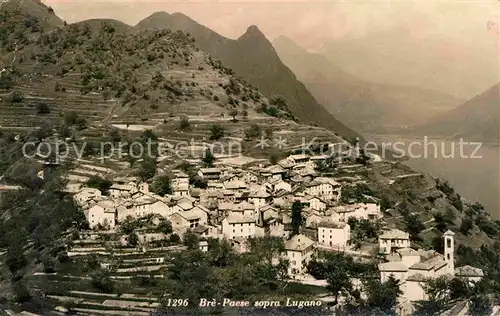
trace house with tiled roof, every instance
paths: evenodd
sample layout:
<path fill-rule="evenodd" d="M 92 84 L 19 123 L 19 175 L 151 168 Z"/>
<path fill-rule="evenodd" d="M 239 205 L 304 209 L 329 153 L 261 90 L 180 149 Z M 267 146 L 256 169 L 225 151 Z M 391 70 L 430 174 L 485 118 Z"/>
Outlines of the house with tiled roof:
<path fill-rule="evenodd" d="M 410 241 L 409 234 L 400 230 L 396 229 L 392 229 L 383 233 L 383 234 L 379 236 L 379 248 L 381 253 L 389 254 L 394 251 L 400 248 L 410 248 Z"/>
<path fill-rule="evenodd" d="M 297 276 L 301 275 L 305 273 L 307 269 L 307 265 L 312 258 L 316 251 L 315 242 L 303 234 L 293 236 L 290 240 L 285 241 L 285 254 L 290 263 L 288 272 L 290 276 Z"/>
<path fill-rule="evenodd" d="M 255 237 L 256 229 L 256 222 L 254 217 L 245 216 L 241 214 L 232 213 L 222 220 L 222 232 L 224 236 L 228 239 L 245 238 L 251 238 Z"/>
<path fill-rule="evenodd" d="M 453 250 L 453 241 L 452 239 L 450 249 L 445 249 L 445 256 L 433 250 L 426 251 L 422 250 L 415 250 L 408 247 L 398 249 L 386 257 L 389 262 L 379 264 L 380 278 L 381 282 L 385 282 L 391 276 L 399 280 L 404 297 L 411 301 L 419 301 L 428 299 L 425 289 L 425 285 L 428 280 L 440 277 L 445 277 L 452 278 L 455 274 L 455 270 L 449 270 L 450 262 L 454 261 Z M 387 240 L 393 240 L 407 237 L 405 232 L 395 230 L 391 230 L 380 236 Z M 449 240 L 453 238 L 452 232 L 446 232 L 443 236 L 445 243 L 445 247 Z M 446 255 L 450 252 L 450 256 Z"/>

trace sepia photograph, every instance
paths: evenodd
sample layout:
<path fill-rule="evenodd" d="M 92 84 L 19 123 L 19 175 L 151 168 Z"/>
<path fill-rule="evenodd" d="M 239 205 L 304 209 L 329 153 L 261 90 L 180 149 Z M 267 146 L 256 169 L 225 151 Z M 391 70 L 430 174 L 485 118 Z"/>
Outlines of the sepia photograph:
<path fill-rule="evenodd" d="M 0 316 L 251 316 L 493 316 L 500 314 L 500 0 L 0 0 Z"/>

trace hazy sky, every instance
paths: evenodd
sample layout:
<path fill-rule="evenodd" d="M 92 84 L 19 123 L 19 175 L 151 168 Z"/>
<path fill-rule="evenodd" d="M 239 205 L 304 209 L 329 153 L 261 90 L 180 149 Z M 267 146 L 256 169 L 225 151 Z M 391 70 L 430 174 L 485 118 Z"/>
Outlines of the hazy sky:
<path fill-rule="evenodd" d="M 60 0 L 42 0 L 52 6 L 60 17 L 70 22 L 100 17 L 118 19 L 129 24 L 134 24 L 155 11 L 165 11 L 169 13 L 181 12 L 227 37 L 236 38 L 242 34 L 249 25 L 256 24 L 271 40 L 280 35 L 289 36 L 305 48 L 314 49 L 320 47 L 325 40 L 333 38 L 348 38 L 362 36 L 369 32 L 377 32 L 389 29 L 404 28 L 408 30 L 416 37 L 451 40 L 465 46 L 498 47 L 499 11 L 500 0 L 483 1 L 479 0 L 428 1 L 418 0 L 376 1 L 365 0 L 333 1 L 219 1 L 215 0 L 209 1 L 200 0 L 168 1 L 109 0 L 105 1 L 88 0 L 82 1 Z"/>

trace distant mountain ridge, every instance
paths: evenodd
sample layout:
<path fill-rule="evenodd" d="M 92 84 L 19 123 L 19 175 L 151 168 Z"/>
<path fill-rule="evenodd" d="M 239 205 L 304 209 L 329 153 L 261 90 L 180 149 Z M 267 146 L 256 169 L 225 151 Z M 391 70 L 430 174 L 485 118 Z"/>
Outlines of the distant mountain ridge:
<path fill-rule="evenodd" d="M 319 52 L 332 62 L 341 65 L 343 69 L 361 79 L 382 84 L 397 85 L 403 84 L 407 86 L 433 90 L 448 94 L 466 100 L 481 92 L 498 81 L 498 51 L 491 42 L 491 47 L 477 47 L 477 51 L 473 53 L 465 47 L 451 41 L 446 41 L 441 38 L 422 38 L 414 35 L 411 28 L 398 27 L 379 31 L 369 32 L 360 38 L 341 38 L 325 43 Z"/>
<path fill-rule="evenodd" d="M 304 123 L 313 124 L 332 130 L 343 136 L 350 138 L 359 137 L 357 133 L 339 121 L 321 105 L 315 99 L 307 89 L 295 76 L 292 71 L 283 64 L 271 43 L 256 26 L 250 26 L 245 33 L 236 40 L 226 38 L 180 13 L 169 14 L 165 12 L 156 12 L 138 23 L 136 27 L 140 29 L 155 29 L 169 28 L 173 30 L 180 30 L 193 36 L 196 40 L 196 45 L 202 50 L 222 61 L 224 65 L 232 69 L 238 75 L 257 88 L 265 95 L 270 96 L 274 94 L 281 95 L 285 98 L 294 115 Z"/>
<path fill-rule="evenodd" d="M 361 132 L 372 133 L 378 133 L 403 126 L 412 125 L 426 120 L 438 114 L 443 113 L 457 106 L 462 102 L 448 95 L 428 90 L 404 86 L 393 86 L 374 83 L 360 79 L 342 69 L 322 55 L 308 52 L 286 37 L 282 36 L 274 39 L 273 44 L 280 57 L 287 66 L 291 68 L 298 77 L 318 100 L 332 113 L 345 123 Z"/>
<path fill-rule="evenodd" d="M 455 109 L 437 117 L 425 124 L 409 130 L 412 132 L 430 136 L 435 136 L 454 139 L 463 138 L 467 141 L 477 141 L 493 143 L 500 143 L 500 82 Z"/>

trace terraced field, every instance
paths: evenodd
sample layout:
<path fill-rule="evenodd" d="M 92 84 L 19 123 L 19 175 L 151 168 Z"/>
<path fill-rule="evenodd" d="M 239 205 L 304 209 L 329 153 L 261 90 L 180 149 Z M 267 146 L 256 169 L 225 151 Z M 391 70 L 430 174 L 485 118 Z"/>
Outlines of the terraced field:
<path fill-rule="evenodd" d="M 182 251 L 184 246 L 174 246 L 156 248 L 140 249 L 118 247 L 114 241 L 104 241 L 103 239 L 116 239 L 115 235 L 103 234 L 101 239 L 83 239 L 74 241 L 71 248 L 67 253 L 70 259 L 57 265 L 57 273 L 35 273 L 29 277 L 29 284 L 34 288 L 43 288 L 47 299 L 53 300 L 55 304 L 67 307 L 76 312 L 87 314 L 120 315 L 148 315 L 159 306 L 161 298 L 167 294 L 162 287 L 154 287 L 155 282 L 161 282 L 165 277 L 165 270 L 168 265 L 168 259 L 177 251 Z M 115 289 L 119 289 L 118 294 L 109 294 L 96 287 L 92 280 L 96 268 L 90 268 L 90 262 L 97 262 L 107 271 Z M 110 252 L 110 245 L 114 245 L 113 250 Z"/>

